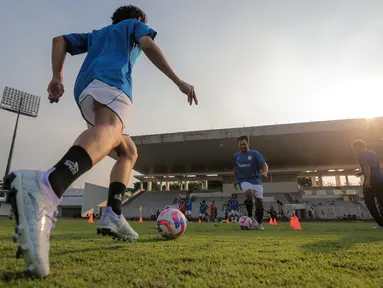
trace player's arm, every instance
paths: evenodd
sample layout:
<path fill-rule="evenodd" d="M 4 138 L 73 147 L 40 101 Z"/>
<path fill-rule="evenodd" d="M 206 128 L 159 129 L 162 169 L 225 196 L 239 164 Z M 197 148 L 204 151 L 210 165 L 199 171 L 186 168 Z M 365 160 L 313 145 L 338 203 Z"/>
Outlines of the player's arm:
<path fill-rule="evenodd" d="M 55 78 L 60 79 L 58 80 L 63 81 L 63 68 L 66 55 L 67 52 L 66 47 L 66 41 L 64 37 L 63 36 L 59 36 L 52 39 L 52 53 L 51 57 L 52 65 L 52 77 Z"/>
<path fill-rule="evenodd" d="M 52 65 L 52 79 L 48 85 L 48 98 L 51 103 L 57 103 L 62 96 L 64 92 L 63 79 L 63 69 L 66 53 L 66 44 L 65 40 L 63 36 L 59 36 L 54 38 L 52 42 L 52 53 L 51 57 Z"/>
<path fill-rule="evenodd" d="M 238 188 L 237 177 L 237 173 L 236 164 L 234 164 L 233 172 L 234 178 L 234 184 L 233 182 L 235 190 L 239 189 Z"/>
<path fill-rule="evenodd" d="M 365 184 L 364 182 L 365 187 L 370 187 L 371 183 L 371 169 L 369 165 L 365 165 L 363 168 L 363 170 L 365 174 Z"/>
<path fill-rule="evenodd" d="M 71 55 L 75 55 L 84 53 L 88 51 L 88 36 L 87 32 L 82 34 L 71 34 L 60 36 L 54 37 L 52 41 L 52 53 L 51 57 L 52 65 L 52 79 L 48 86 L 49 99 L 51 103 L 57 103 L 62 96 L 64 92 L 63 79 L 63 69 L 66 56 L 66 53 L 70 53 Z"/>
<path fill-rule="evenodd" d="M 359 162 L 365 177 L 364 181 L 364 185 L 365 187 L 369 187 L 371 184 L 371 165 L 377 161 L 375 154 L 373 154 L 367 151 L 363 151 L 360 155 L 359 158 Z"/>
<path fill-rule="evenodd" d="M 68 53 L 72 55 L 76 55 L 88 52 L 88 33 L 84 33 L 80 34 L 76 33 L 60 36 L 53 38 L 52 45 L 52 67 L 53 77 L 61 80 L 62 82 L 63 76 L 63 69 L 66 53 Z"/>
<path fill-rule="evenodd" d="M 268 173 L 268 169 L 269 169 L 267 164 L 264 158 L 261 153 L 257 152 L 256 153 L 255 157 L 256 157 L 260 165 L 261 172 L 264 177 L 267 177 Z"/>
<path fill-rule="evenodd" d="M 154 65 L 171 80 L 177 85 L 181 92 L 187 95 L 189 104 L 192 105 L 193 101 L 198 106 L 198 100 L 195 93 L 193 86 L 183 81 L 179 78 L 171 67 L 162 51 L 150 36 L 146 35 L 139 39 L 139 44 L 145 54 Z"/>
<path fill-rule="evenodd" d="M 262 176 L 263 174 L 266 178 L 268 174 L 268 167 L 267 163 L 263 163 L 261 166 Z"/>

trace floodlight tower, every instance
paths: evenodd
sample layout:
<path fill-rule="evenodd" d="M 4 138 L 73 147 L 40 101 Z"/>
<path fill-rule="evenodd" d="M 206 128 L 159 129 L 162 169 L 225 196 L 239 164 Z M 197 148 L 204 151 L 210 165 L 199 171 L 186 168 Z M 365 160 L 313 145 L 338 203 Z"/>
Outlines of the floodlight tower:
<path fill-rule="evenodd" d="M 39 115 L 38 114 L 40 103 L 40 97 L 15 89 L 9 87 L 5 87 L 4 89 L 2 98 L 0 104 L 0 108 L 12 112 L 17 113 L 17 116 L 14 130 L 10 149 L 7 164 L 4 178 L 9 174 L 11 166 L 12 159 L 15 141 L 17 133 L 18 126 L 19 120 L 20 115 L 23 115 L 35 118 Z"/>

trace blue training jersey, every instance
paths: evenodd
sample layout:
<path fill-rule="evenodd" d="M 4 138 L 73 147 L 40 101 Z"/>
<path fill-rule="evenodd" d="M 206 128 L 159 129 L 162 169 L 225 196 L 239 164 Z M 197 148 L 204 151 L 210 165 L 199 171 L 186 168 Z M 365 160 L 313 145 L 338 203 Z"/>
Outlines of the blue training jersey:
<path fill-rule="evenodd" d="M 371 180 L 370 185 L 380 182 L 383 182 L 383 174 L 380 168 L 379 159 L 376 153 L 370 150 L 366 149 L 360 152 L 359 157 L 359 163 L 363 173 L 365 177 L 367 172 L 363 170 L 365 166 L 370 166 Z"/>
<path fill-rule="evenodd" d="M 236 153 L 233 158 L 236 171 L 237 175 L 237 181 L 239 185 L 243 182 L 248 182 L 254 184 L 261 185 L 262 183 L 260 176 L 261 166 L 266 163 L 262 155 L 257 151 L 253 150 L 249 150 L 245 155 L 240 152 Z"/>
<path fill-rule="evenodd" d="M 145 24 L 133 19 L 129 19 L 105 27 L 99 30 L 94 30 L 89 33 L 84 33 L 80 34 L 76 33 L 63 35 L 67 42 L 67 50 L 72 55 L 76 55 L 84 53 L 88 53 L 84 61 L 77 78 L 74 89 L 74 95 L 78 105 L 79 99 L 82 92 L 92 81 L 96 79 L 121 90 L 129 97 L 132 102 L 132 69 L 141 52 L 139 45 L 140 38 L 149 35 L 153 40 L 158 33 Z"/>
<path fill-rule="evenodd" d="M 208 208 L 208 205 L 203 203 L 200 203 L 200 212 L 201 214 L 205 214 Z"/>
<path fill-rule="evenodd" d="M 230 209 L 236 211 L 238 210 L 239 204 L 237 200 L 235 199 L 230 199 L 229 202 Z"/>
<path fill-rule="evenodd" d="M 187 199 L 185 203 L 186 205 L 186 209 L 187 211 L 191 211 L 192 209 L 192 200 L 191 199 Z"/>

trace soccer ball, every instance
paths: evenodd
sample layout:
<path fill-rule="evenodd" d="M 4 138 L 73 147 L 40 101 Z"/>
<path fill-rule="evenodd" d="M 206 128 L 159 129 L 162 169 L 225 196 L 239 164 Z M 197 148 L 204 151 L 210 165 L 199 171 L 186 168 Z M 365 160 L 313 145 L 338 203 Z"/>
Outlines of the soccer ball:
<path fill-rule="evenodd" d="M 243 230 L 247 230 L 251 229 L 252 224 L 252 220 L 247 216 L 242 216 L 239 220 L 240 228 Z"/>
<path fill-rule="evenodd" d="M 187 219 L 181 211 L 172 208 L 168 208 L 161 213 L 160 214 L 157 219 L 157 230 L 161 236 L 168 240 L 176 239 L 183 235 L 186 230 L 187 226 Z"/>

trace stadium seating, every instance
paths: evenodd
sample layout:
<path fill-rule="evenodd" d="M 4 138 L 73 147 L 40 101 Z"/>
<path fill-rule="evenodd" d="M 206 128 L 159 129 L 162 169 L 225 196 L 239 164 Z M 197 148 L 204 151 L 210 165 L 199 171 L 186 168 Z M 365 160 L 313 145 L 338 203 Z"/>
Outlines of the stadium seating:
<path fill-rule="evenodd" d="M 300 193 L 266 193 L 264 196 L 264 205 L 266 210 L 272 205 L 279 215 L 280 206 L 277 203 L 278 200 L 284 204 L 293 204 L 297 201 L 306 204 L 308 209 L 312 211 L 315 219 L 320 220 L 340 219 L 347 215 L 356 215 L 358 219 L 371 219 L 371 216 L 365 204 L 361 202 L 344 201 L 343 199 L 331 198 L 302 198 Z M 185 199 L 188 194 L 188 191 L 147 191 L 129 199 L 123 206 L 123 213 L 126 218 L 131 219 L 137 219 L 140 215 L 139 208 L 142 207 L 141 214 L 143 218 L 149 218 L 156 213 L 157 209 L 161 211 L 168 207 L 173 207 L 178 208 L 178 204 L 181 199 Z M 192 218 L 199 218 L 199 205 L 202 200 L 206 200 L 209 207 L 214 199 L 217 207 L 219 219 L 225 219 L 227 215 L 228 203 L 231 195 L 226 195 L 219 191 L 193 191 L 190 195 L 193 202 L 192 211 Z M 246 210 L 244 204 L 244 194 L 239 192 L 236 196 L 240 204 L 239 210 L 240 214 L 245 214 Z M 287 214 L 288 207 L 282 206 L 285 211 Z"/>
<path fill-rule="evenodd" d="M 142 207 L 142 214 L 141 214 L 143 218 L 150 218 L 151 215 L 156 213 L 157 209 L 164 210 L 168 206 L 172 206 L 175 199 L 177 199 L 181 191 L 152 191 L 154 192 L 145 191 L 145 192 L 128 201 L 123 205 L 122 210 L 123 215 L 128 219 L 136 218 L 140 216 L 139 212 L 139 208 Z"/>
<path fill-rule="evenodd" d="M 371 216 L 367 208 L 363 202 L 348 201 L 329 199 L 310 199 L 307 204 L 314 210 L 315 214 L 315 219 L 329 220 L 332 219 L 340 219 L 344 217 L 344 215 L 356 215 L 358 219 L 371 219 Z"/>

